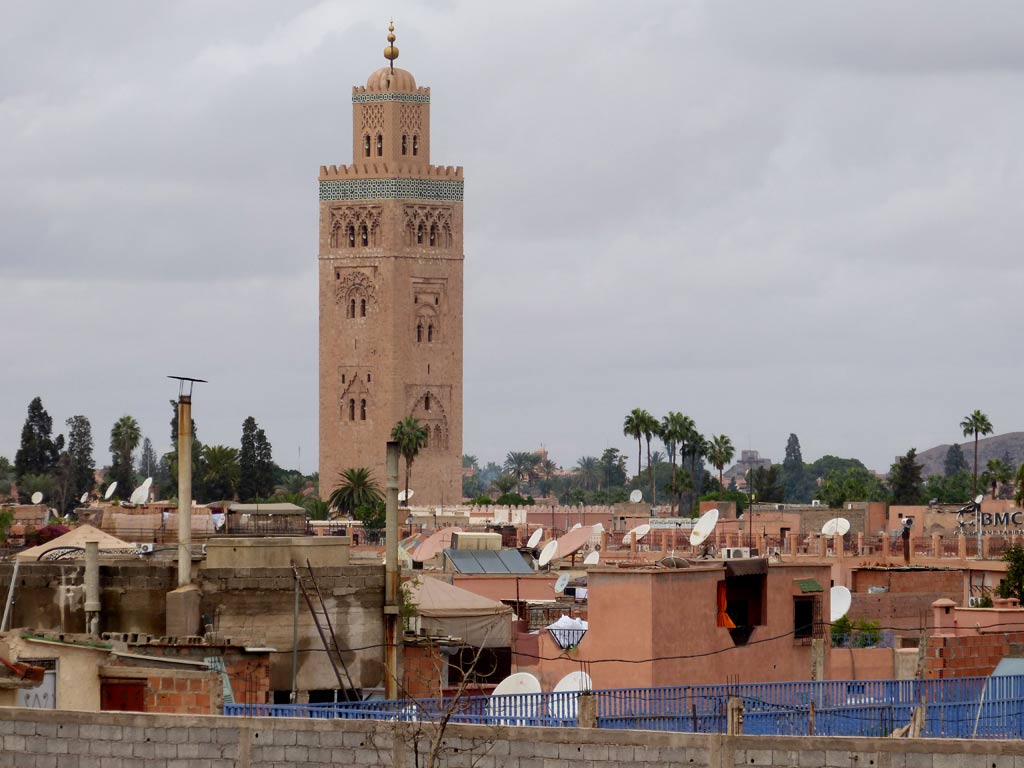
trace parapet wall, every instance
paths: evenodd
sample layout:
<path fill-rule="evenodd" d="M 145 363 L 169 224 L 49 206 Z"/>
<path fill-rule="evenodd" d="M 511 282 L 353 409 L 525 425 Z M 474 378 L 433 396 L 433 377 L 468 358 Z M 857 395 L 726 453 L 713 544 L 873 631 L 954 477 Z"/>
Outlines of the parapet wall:
<path fill-rule="evenodd" d="M 407 165 L 400 164 L 392 166 L 384 161 L 365 163 L 321 166 L 319 180 L 347 179 L 359 177 L 375 178 L 380 177 L 463 179 L 463 166 L 442 166 L 418 164 L 411 163 Z"/>
<path fill-rule="evenodd" d="M 174 715 L 62 712 L 59 720 L 44 710 L 0 708 L 1 765 L 19 768 L 294 768 L 331 768 L 348 765 L 412 768 L 426 764 L 435 726 L 431 723 L 402 723 L 332 720 L 260 719 Z M 943 768 L 947 766 L 1012 768 L 1021 764 L 1021 743 L 1007 740 L 948 740 L 827 737 L 761 737 L 566 728 L 514 728 L 458 725 L 445 729 L 440 765 L 481 768 L 565 768 L 578 764 L 598 768 L 651 768 L 677 765 L 713 768 L 741 766 L 801 767 L 806 766 L 856 766 L 860 768 Z"/>

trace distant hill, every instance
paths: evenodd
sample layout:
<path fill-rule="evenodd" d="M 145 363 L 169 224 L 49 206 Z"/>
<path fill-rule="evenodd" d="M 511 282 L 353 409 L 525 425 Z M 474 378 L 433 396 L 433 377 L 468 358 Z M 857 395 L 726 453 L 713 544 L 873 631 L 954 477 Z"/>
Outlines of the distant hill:
<path fill-rule="evenodd" d="M 978 454 L 979 474 L 983 471 L 987 460 L 995 458 L 1002 458 L 1008 453 L 1015 468 L 1024 462 L 1024 432 L 1013 432 L 1005 434 L 980 438 L 978 442 Z M 951 444 L 942 444 L 917 453 L 918 463 L 923 466 L 922 476 L 926 478 L 934 474 L 943 474 L 946 454 Z M 974 447 L 973 438 L 966 438 L 959 443 L 969 466 L 973 468 L 973 455 Z"/>

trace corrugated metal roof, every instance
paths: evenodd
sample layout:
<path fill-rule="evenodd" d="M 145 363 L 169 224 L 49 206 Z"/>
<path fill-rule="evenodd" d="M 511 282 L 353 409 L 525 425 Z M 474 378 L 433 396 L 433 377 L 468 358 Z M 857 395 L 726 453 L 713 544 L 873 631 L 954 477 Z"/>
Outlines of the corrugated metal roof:
<path fill-rule="evenodd" d="M 453 550 L 449 549 L 444 552 L 458 573 L 469 574 L 529 574 L 534 573 L 518 551 L 509 549 L 495 551 L 479 550 Z"/>

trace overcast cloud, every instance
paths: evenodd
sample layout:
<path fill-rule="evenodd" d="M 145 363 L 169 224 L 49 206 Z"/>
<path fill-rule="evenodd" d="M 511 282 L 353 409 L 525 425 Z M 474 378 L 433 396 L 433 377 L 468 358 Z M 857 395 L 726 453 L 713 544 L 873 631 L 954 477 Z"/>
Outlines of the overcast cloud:
<path fill-rule="evenodd" d="M 807 461 L 826 453 L 855 456 L 884 471 L 897 453 L 958 439 L 957 423 L 969 410 L 984 409 L 999 433 L 1020 430 L 1024 207 L 1024 4 L 910 2 L 447 2 L 423 3 L 199 1 L 156 4 L 125 2 L 7 3 L 0 7 L 0 297 L 5 363 L 0 382 L 0 453 L 13 459 L 27 404 L 38 393 L 60 429 L 72 413 L 90 417 L 101 462 L 113 420 L 132 413 L 161 452 L 168 448 L 172 373 L 208 378 L 195 397 L 195 416 L 203 442 L 237 444 L 242 420 L 251 413 L 265 428 L 281 465 L 315 470 L 317 459 L 317 177 L 319 165 L 351 162 L 351 89 L 381 65 L 387 14 L 395 15 L 401 65 L 432 90 L 432 160 L 466 171 L 465 450 L 487 460 L 545 445 L 563 466 L 612 444 L 636 454 L 620 427 L 628 409 L 683 410 L 708 434 L 722 433 L 779 461 L 789 432 L 798 433 Z"/>

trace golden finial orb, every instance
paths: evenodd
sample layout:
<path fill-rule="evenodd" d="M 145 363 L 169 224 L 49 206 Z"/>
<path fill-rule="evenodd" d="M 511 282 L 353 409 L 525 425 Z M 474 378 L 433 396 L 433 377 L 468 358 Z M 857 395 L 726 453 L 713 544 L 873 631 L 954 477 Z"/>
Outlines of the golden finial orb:
<path fill-rule="evenodd" d="M 394 33 L 394 24 L 392 19 L 389 24 L 387 39 L 389 44 L 384 48 L 384 57 L 389 60 L 392 71 L 394 67 L 393 61 L 399 57 L 399 49 L 394 44 L 396 37 Z"/>

